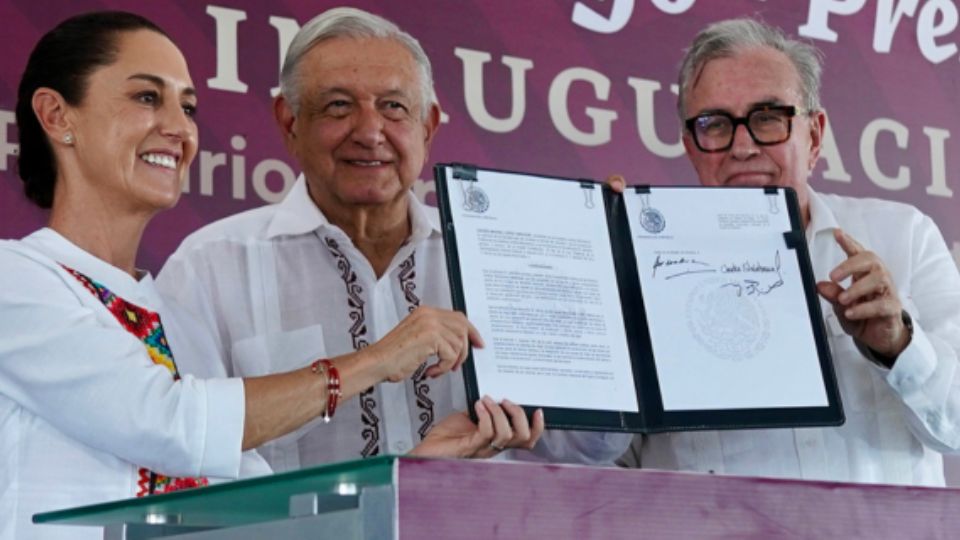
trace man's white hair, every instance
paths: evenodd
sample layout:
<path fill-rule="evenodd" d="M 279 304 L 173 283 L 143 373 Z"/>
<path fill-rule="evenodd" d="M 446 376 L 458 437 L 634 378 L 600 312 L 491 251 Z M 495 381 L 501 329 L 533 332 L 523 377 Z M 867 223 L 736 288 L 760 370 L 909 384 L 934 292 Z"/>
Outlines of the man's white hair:
<path fill-rule="evenodd" d="M 690 48 L 686 52 L 680 68 L 679 83 L 678 111 L 682 120 L 686 119 L 685 98 L 705 65 L 712 60 L 731 57 L 744 50 L 766 47 L 779 51 L 786 55 L 798 73 L 802 105 L 806 112 L 819 111 L 821 107 L 819 95 L 822 69 L 820 52 L 814 47 L 804 42 L 788 38 L 780 29 L 751 18 L 744 17 L 717 22 L 706 27 L 695 38 Z"/>
<path fill-rule="evenodd" d="M 313 18 L 300 29 L 292 41 L 285 57 L 281 72 L 280 85 L 282 95 L 286 98 L 295 114 L 298 113 L 303 89 L 299 87 L 299 64 L 305 54 L 315 45 L 325 40 L 341 37 L 348 37 L 356 39 L 374 38 L 395 40 L 409 51 L 418 65 L 421 99 L 421 115 L 425 119 L 433 103 L 437 103 L 433 82 L 431 62 L 417 39 L 401 29 L 395 24 L 381 17 L 359 9 L 346 7 L 339 7 L 328 10 Z"/>

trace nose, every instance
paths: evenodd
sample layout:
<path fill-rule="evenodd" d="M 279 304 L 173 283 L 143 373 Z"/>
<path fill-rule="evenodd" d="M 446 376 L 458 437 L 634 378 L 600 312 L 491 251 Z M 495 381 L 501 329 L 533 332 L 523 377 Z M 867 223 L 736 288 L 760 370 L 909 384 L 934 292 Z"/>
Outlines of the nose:
<path fill-rule="evenodd" d="M 352 140 L 363 147 L 368 148 L 374 148 L 383 144 L 385 140 L 384 129 L 384 118 L 374 105 L 370 104 L 364 104 L 359 107 L 355 117 L 353 128 L 351 134 Z"/>
<path fill-rule="evenodd" d="M 168 101 L 162 108 L 162 112 L 160 128 L 163 135 L 180 141 L 191 140 L 196 139 L 196 126 L 192 118 L 189 117 L 186 112 L 178 101 Z"/>
<path fill-rule="evenodd" d="M 734 131 L 733 144 L 730 150 L 732 156 L 737 159 L 747 159 L 759 153 L 759 147 L 753 139 L 744 123 L 736 126 Z"/>

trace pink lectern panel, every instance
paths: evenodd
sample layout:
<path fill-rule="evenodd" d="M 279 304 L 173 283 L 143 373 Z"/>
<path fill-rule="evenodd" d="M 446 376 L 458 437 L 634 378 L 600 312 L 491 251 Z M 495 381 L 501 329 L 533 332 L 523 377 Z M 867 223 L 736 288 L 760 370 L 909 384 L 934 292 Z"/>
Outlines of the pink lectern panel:
<path fill-rule="evenodd" d="M 716 538 L 843 538 L 960 538 L 960 490 L 782 480 L 656 471 L 496 462 L 401 459 L 398 464 L 400 538 L 515 539 Z"/>

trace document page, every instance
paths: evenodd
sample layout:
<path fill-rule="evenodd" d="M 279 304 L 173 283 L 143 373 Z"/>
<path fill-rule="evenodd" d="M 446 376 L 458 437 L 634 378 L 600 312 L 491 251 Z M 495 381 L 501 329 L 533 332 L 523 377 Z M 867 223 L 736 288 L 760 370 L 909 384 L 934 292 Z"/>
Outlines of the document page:
<path fill-rule="evenodd" d="M 472 350 L 480 394 L 533 406 L 638 412 L 638 407 L 600 186 L 588 190 L 576 182 L 489 171 L 477 171 L 477 181 L 450 179 L 448 186 L 467 314 L 484 339 L 487 347 Z"/>
<path fill-rule="evenodd" d="M 782 233 L 791 230 L 784 191 L 769 195 L 760 189 L 708 189 L 652 188 L 648 194 L 628 190 L 624 195 L 655 361 L 665 411 L 828 406 L 828 401 L 796 252 L 788 247 Z"/>

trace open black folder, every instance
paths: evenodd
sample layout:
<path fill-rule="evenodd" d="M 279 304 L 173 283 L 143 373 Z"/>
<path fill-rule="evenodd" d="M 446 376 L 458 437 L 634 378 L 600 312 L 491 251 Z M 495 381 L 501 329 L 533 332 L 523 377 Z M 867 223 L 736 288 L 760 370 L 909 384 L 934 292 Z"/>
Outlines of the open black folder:
<path fill-rule="evenodd" d="M 622 195 L 589 180 L 559 178 L 443 163 L 434 167 L 453 306 L 464 311 L 483 336 L 487 346 L 472 349 L 463 371 L 470 403 L 484 395 L 511 400 L 529 409 L 543 406 L 548 428 L 642 432 L 840 425 L 843 414 L 795 192 L 788 188 L 629 187 Z"/>

